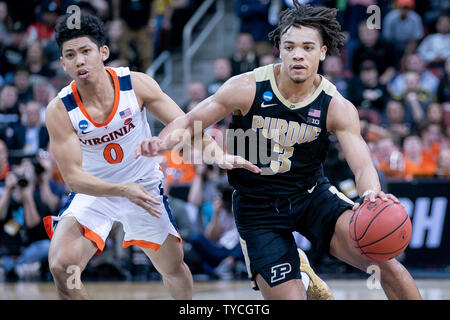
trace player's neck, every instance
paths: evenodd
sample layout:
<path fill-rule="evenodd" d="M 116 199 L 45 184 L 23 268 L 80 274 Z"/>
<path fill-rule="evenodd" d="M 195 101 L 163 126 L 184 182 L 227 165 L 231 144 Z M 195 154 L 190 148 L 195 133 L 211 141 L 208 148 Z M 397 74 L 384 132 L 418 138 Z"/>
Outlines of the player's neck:
<path fill-rule="evenodd" d="M 287 74 L 282 72 L 280 67 L 278 68 L 274 68 L 274 74 L 276 82 L 278 89 L 283 96 L 288 100 L 293 103 L 297 103 L 308 98 L 311 94 L 312 95 L 320 83 L 320 76 L 316 73 L 307 79 L 303 82 L 299 83 L 294 82 Z"/>
<path fill-rule="evenodd" d="M 114 97 L 114 85 L 113 81 L 111 77 L 104 68 L 98 75 L 95 79 L 90 80 L 92 81 L 82 83 L 78 82 L 76 84 L 78 92 L 81 98 L 84 102 L 88 101 L 93 102 L 97 102 L 101 103 L 105 101 L 108 101 L 107 97 Z"/>

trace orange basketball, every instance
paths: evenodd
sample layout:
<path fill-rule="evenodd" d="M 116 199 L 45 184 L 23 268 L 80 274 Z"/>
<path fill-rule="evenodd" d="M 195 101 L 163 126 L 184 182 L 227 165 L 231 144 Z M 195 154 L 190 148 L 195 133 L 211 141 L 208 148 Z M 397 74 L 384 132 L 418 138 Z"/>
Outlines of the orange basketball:
<path fill-rule="evenodd" d="M 394 258 L 405 250 L 410 241 L 412 229 L 411 220 L 401 204 L 397 204 L 390 200 L 384 201 L 377 197 L 375 202 L 366 201 L 354 212 L 350 220 L 349 227 L 350 238 L 353 240 L 355 248 L 369 259 L 377 261 L 385 261 Z"/>

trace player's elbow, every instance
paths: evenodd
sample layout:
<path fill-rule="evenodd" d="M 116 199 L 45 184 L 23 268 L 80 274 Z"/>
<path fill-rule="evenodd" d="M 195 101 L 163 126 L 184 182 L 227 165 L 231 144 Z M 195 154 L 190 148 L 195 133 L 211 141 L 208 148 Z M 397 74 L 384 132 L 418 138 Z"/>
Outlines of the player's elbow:
<path fill-rule="evenodd" d="M 76 193 L 81 192 L 81 188 L 82 182 L 80 181 L 80 177 L 81 175 L 75 171 L 74 171 L 64 174 L 65 173 L 62 174 L 63 178 L 64 181 L 66 185 L 71 191 Z"/>

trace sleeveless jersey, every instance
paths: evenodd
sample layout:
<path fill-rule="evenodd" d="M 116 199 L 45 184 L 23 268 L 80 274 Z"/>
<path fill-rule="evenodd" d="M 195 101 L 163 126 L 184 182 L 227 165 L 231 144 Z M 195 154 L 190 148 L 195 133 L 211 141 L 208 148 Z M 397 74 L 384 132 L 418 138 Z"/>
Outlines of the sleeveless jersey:
<path fill-rule="evenodd" d="M 323 174 L 322 162 L 325 160 L 329 144 L 326 122 L 329 104 L 336 89 L 334 85 L 322 76 L 320 84 L 311 96 L 305 100 L 298 103 L 291 103 L 281 95 L 276 84 L 273 65 L 269 65 L 258 68 L 253 71 L 256 79 L 256 92 L 252 106 L 246 115 L 234 115 L 227 136 L 227 148 L 228 152 L 239 155 L 252 162 L 262 169 L 262 174 L 255 174 L 245 169 L 235 169 L 227 171 L 230 185 L 235 189 L 245 194 L 264 197 L 291 194 L 304 191 L 312 187 Z"/>
<path fill-rule="evenodd" d="M 147 120 L 145 107 L 141 110 L 132 86 L 129 68 L 121 68 L 105 68 L 113 79 L 115 96 L 112 112 L 104 123 L 96 123 L 87 112 L 81 100 L 74 80 L 57 94 L 66 107 L 72 124 L 78 135 L 82 151 L 82 167 L 85 172 L 109 182 L 120 183 L 134 182 L 141 179 L 148 181 L 153 180 L 162 180 L 163 174 L 156 158 L 142 157 L 135 159 L 135 150 L 137 146 L 143 139 L 151 137 L 151 132 Z"/>

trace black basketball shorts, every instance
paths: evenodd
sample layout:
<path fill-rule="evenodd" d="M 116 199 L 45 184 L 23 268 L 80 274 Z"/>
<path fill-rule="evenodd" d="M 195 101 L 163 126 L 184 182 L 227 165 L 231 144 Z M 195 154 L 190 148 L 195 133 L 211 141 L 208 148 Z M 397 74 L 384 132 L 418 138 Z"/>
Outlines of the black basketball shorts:
<path fill-rule="evenodd" d="M 236 190 L 233 195 L 233 210 L 249 275 L 254 289 L 258 290 L 255 279 L 256 274 L 260 274 L 270 286 L 275 286 L 292 279 L 301 279 L 299 267 L 300 263 L 296 244 L 292 232 L 297 231 L 308 239 L 312 244 L 315 250 L 320 250 L 329 254 L 329 247 L 338 217 L 345 211 L 352 208 L 353 202 L 331 185 L 326 177 L 320 177 L 316 184 L 303 192 L 287 196 L 275 196 L 271 198 L 264 198 L 245 195 Z"/>

